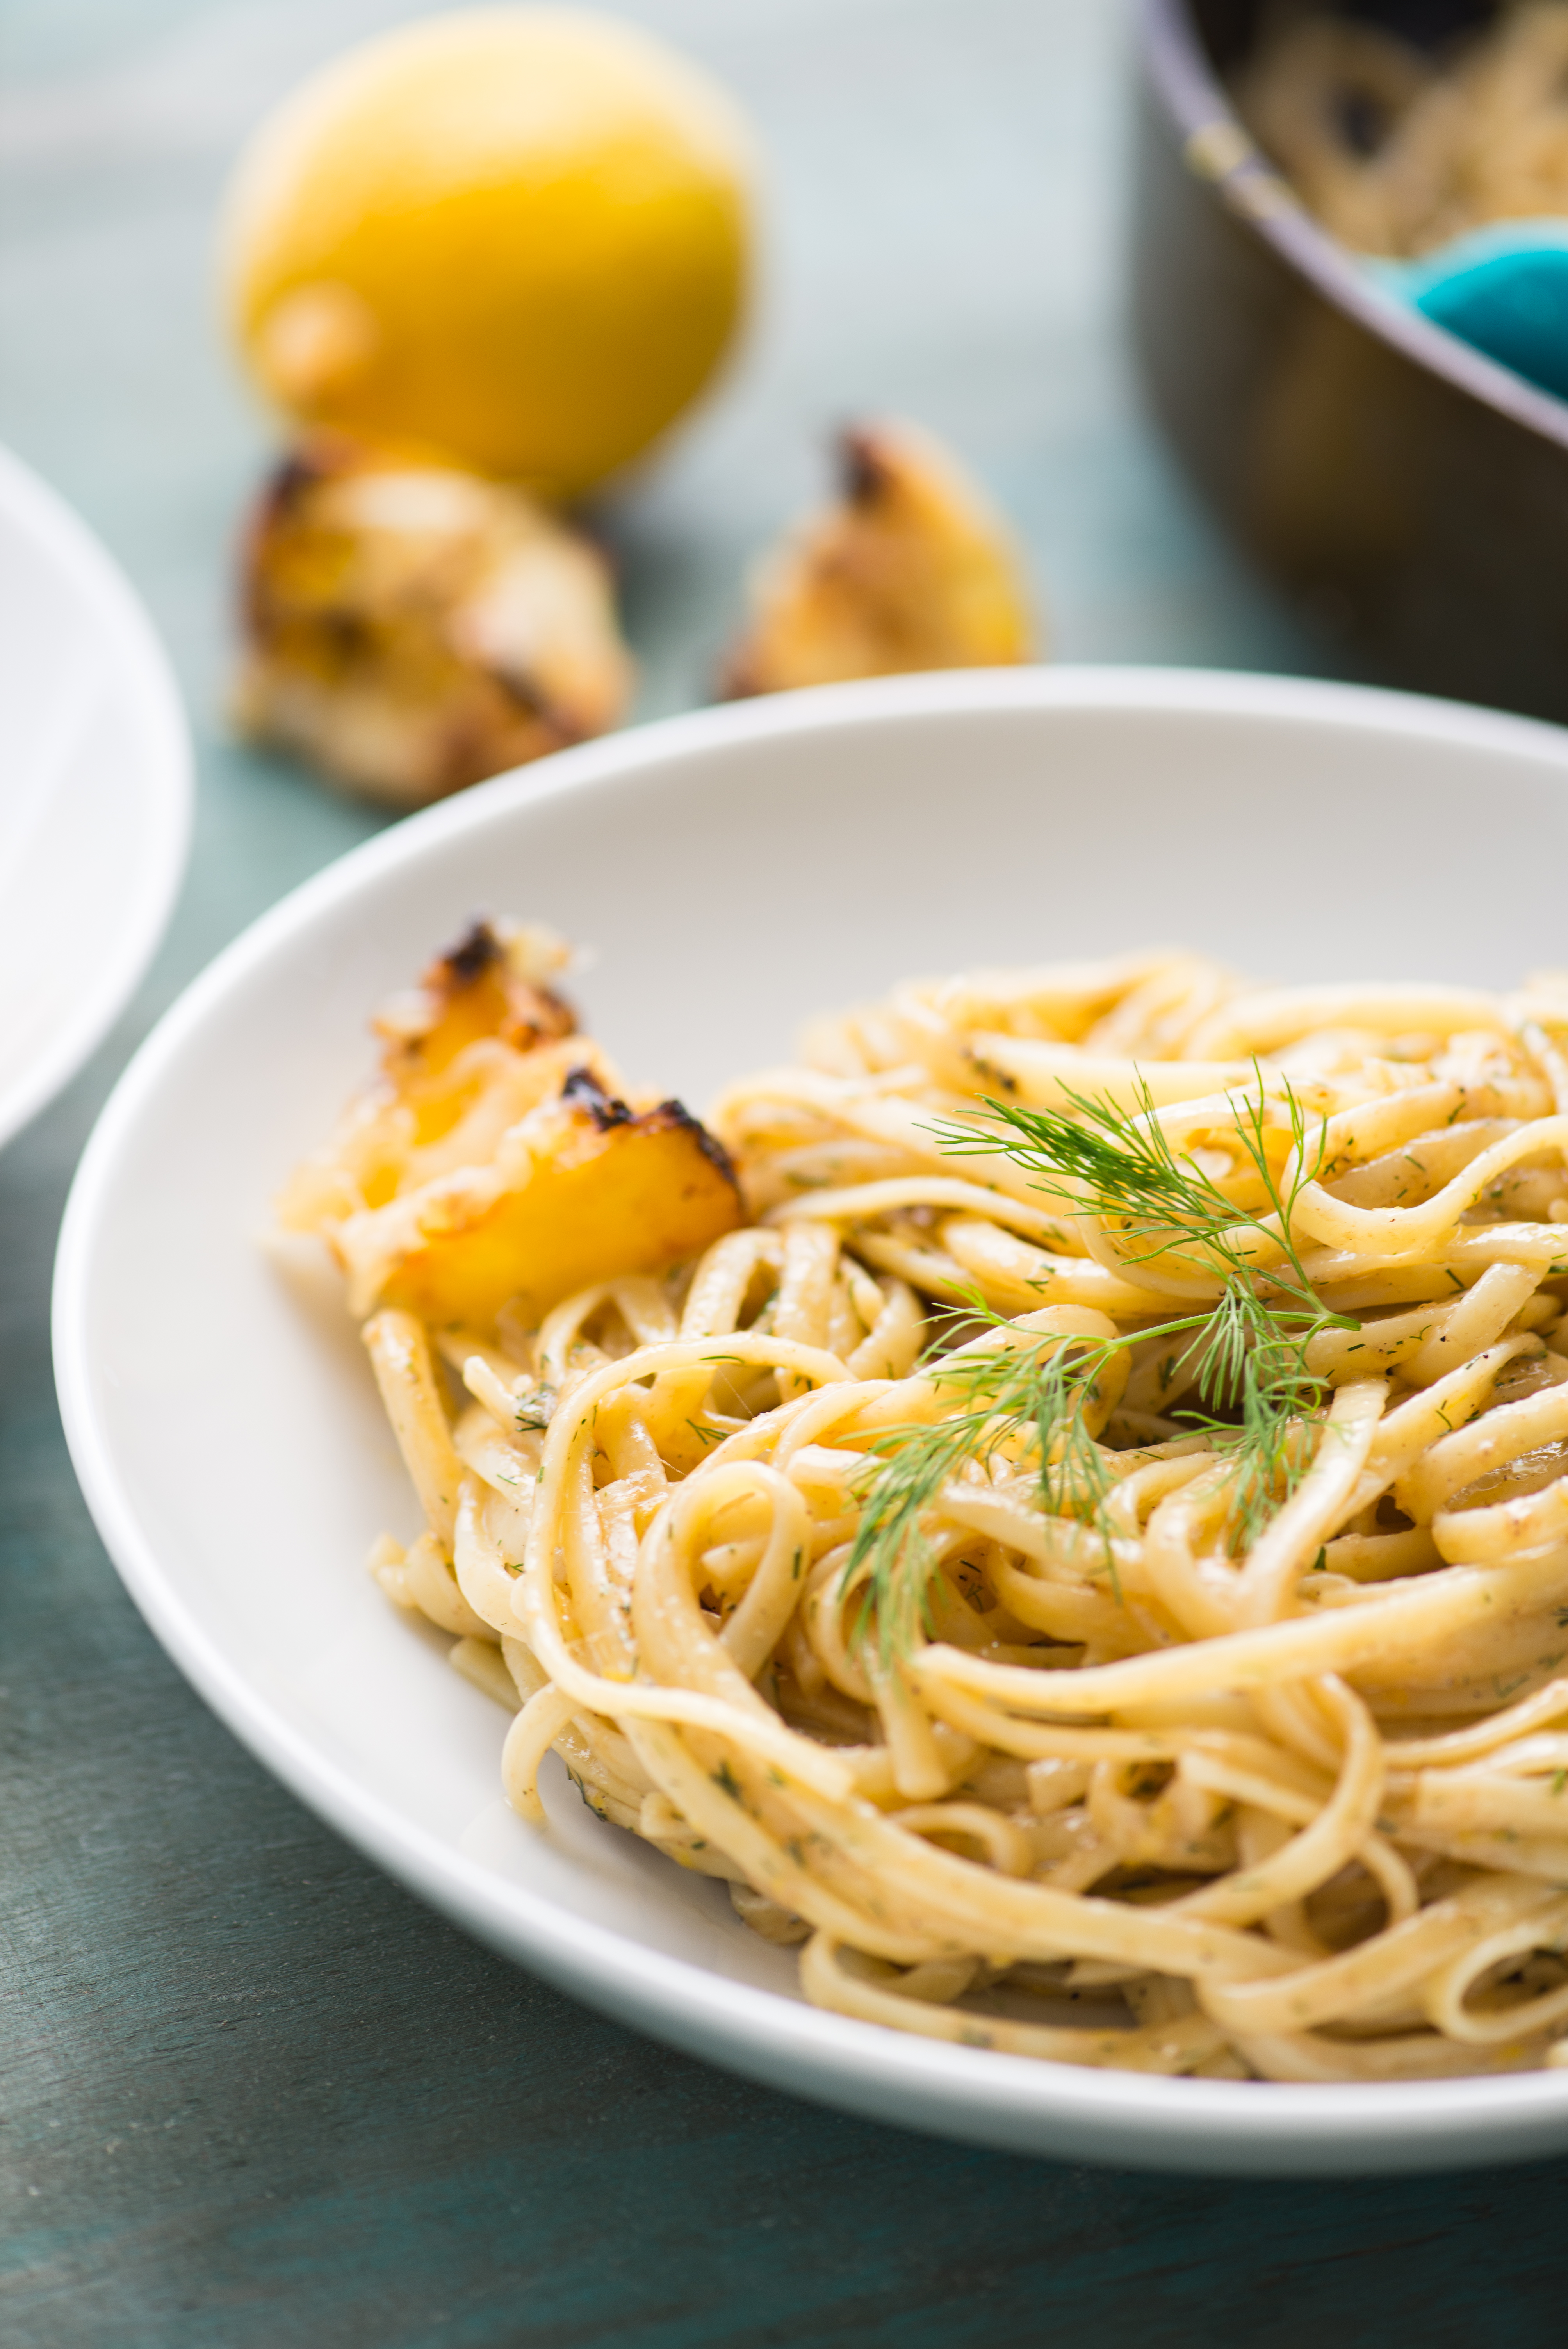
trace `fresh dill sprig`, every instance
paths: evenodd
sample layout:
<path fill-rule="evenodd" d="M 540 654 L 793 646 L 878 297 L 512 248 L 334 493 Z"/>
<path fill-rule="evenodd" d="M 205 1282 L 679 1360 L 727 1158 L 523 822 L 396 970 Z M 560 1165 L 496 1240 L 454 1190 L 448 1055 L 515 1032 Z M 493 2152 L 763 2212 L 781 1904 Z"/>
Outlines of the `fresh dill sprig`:
<path fill-rule="evenodd" d="M 1115 1227 L 1128 1264 L 1140 1264 L 1179 1247 L 1196 1257 L 1220 1285 L 1213 1304 L 1105 1340 L 1043 1335 L 1034 1346 L 976 1298 L 970 1309 L 1016 1336 L 1013 1343 L 971 1346 L 926 1364 L 926 1375 L 960 1390 L 960 1408 L 938 1423 L 887 1431 L 871 1448 L 861 1515 L 845 1572 L 847 1588 L 867 1569 L 857 1636 L 863 1644 L 874 1621 L 882 1661 L 906 1651 L 925 1621 L 934 1557 L 923 1526 L 925 1513 L 967 1459 L 991 1457 L 1006 1444 L 1033 1457 L 1042 1511 L 1097 1526 L 1115 1578 L 1105 1506 L 1111 1474 L 1085 1416 L 1112 1355 L 1151 1339 L 1185 1337 L 1188 1376 L 1202 1409 L 1179 1413 L 1232 1463 L 1231 1538 L 1244 1548 L 1300 1479 L 1310 1454 L 1303 1426 L 1322 1403 L 1323 1385 L 1307 1369 L 1306 1347 L 1321 1330 L 1356 1326 L 1325 1308 L 1313 1291 L 1290 1226 L 1299 1189 L 1321 1172 L 1325 1144 L 1308 1152 L 1306 1112 L 1287 1084 L 1282 1091 L 1296 1172 L 1283 1188 L 1267 1153 L 1270 1102 L 1259 1070 L 1257 1095 L 1235 1102 L 1235 1137 L 1260 1180 L 1266 1205 L 1256 1213 L 1241 1206 L 1191 1157 L 1172 1150 L 1144 1083 L 1130 1114 L 1108 1099 L 1068 1093 L 1073 1116 L 986 1099 L 990 1131 L 971 1124 L 937 1130 L 942 1147 L 960 1155 L 1000 1151 L 1035 1175 L 1035 1188 Z M 1259 1264 L 1263 1242 L 1282 1260 Z"/>
<path fill-rule="evenodd" d="M 1318 1330 L 1345 1324 L 1321 1309 L 1315 1314 L 1264 1304 L 1250 1282 L 1231 1279 L 1205 1330 L 1194 1384 L 1208 1410 L 1182 1410 L 1176 1416 L 1210 1438 L 1214 1449 L 1233 1463 L 1232 1531 L 1237 1547 L 1247 1548 L 1257 1537 L 1274 1509 L 1293 1490 L 1306 1464 L 1300 1427 L 1322 1402 L 1323 1385 L 1306 1368 L 1306 1347 Z M 1215 1415 L 1215 1404 L 1233 1414 L 1228 1419 Z"/>
<path fill-rule="evenodd" d="M 874 1620 L 882 1663 L 908 1650 L 924 1620 L 934 1557 L 923 1524 L 923 1514 L 968 1459 L 988 1460 L 1013 1439 L 1033 1439 L 1043 1502 L 1049 1513 L 1100 1522 L 1110 1483 L 1101 1454 L 1084 1422 L 1083 1404 L 1094 1399 L 1096 1378 L 1123 1340 L 1049 1337 L 1029 1346 L 974 1344 L 925 1363 L 925 1376 L 955 1392 L 959 1408 L 938 1423 L 888 1430 L 870 1446 L 862 1509 L 843 1578 L 851 1587 L 863 1563 L 870 1568 L 855 1635 L 863 1643 Z M 1013 1327 L 976 1301 L 973 1310 L 1003 1332 Z"/>
<path fill-rule="evenodd" d="M 1269 1099 L 1261 1071 L 1254 1062 L 1259 1092 L 1234 1101 L 1236 1140 L 1262 1182 L 1268 1204 L 1261 1215 L 1243 1210 L 1188 1154 L 1177 1154 L 1165 1133 L 1146 1080 L 1135 1080 L 1136 1111 L 1125 1112 L 1113 1099 L 1063 1089 L 1074 1115 L 982 1097 L 985 1122 L 935 1127 L 941 1148 L 954 1155 L 1002 1154 L 1034 1175 L 1034 1188 L 1068 1205 L 1077 1216 L 1096 1217 L 1117 1228 L 1120 1240 L 1143 1244 L 1127 1252 L 1129 1263 L 1146 1262 L 1179 1245 L 1197 1248 L 1221 1278 L 1251 1266 L 1253 1252 L 1243 1245 L 1246 1233 L 1278 1244 L 1288 1270 L 1270 1274 L 1274 1286 L 1294 1286 L 1299 1302 L 1315 1313 L 1318 1309 L 1291 1233 L 1291 1215 L 1301 1188 L 1323 1170 L 1326 1139 L 1308 1161 L 1306 1112 L 1288 1083 L 1281 1091 L 1297 1170 L 1284 1192 L 1267 1154 Z"/>

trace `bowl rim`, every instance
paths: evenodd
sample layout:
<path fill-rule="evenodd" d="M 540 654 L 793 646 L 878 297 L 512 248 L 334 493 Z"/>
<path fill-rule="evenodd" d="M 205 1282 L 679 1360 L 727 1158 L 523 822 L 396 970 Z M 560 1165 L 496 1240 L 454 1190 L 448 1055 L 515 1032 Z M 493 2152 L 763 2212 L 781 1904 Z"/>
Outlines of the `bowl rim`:
<path fill-rule="evenodd" d="M 139 983 L 166 932 L 189 861 L 194 813 L 194 764 L 187 719 L 170 660 L 141 601 L 120 567 L 85 521 L 46 481 L 10 450 L 0 446 L 0 515 L 14 519 L 98 617 L 106 638 L 121 655 L 137 699 L 137 715 L 151 741 L 141 820 L 153 854 L 149 884 L 96 970 L 96 982 L 27 1070 L 0 1093 L 0 1148 L 26 1127 L 76 1075 L 103 1040 Z"/>
<path fill-rule="evenodd" d="M 495 1873 L 365 1789 L 275 1710 L 167 1582 L 119 1474 L 116 1440 L 97 1396 L 91 1332 L 96 1257 L 123 1146 L 150 1116 L 188 1046 L 222 1019 L 228 999 L 295 942 L 342 917 L 433 844 L 526 820 L 531 806 L 642 772 L 655 789 L 659 771 L 696 754 L 770 739 L 801 739 L 926 717 L 980 717 L 1008 710 L 1181 714 L 1346 728 L 1403 740 L 1459 742 L 1559 765 L 1568 791 L 1568 732 L 1540 721 L 1387 690 L 1314 680 L 1187 670 L 1066 667 L 950 673 L 821 688 L 667 719 L 556 755 L 436 805 L 356 846 L 292 891 L 225 947 L 166 1013 L 122 1074 L 87 1144 L 65 1209 L 53 1292 L 54 1362 L 67 1442 L 91 1514 L 130 1597 L 181 1671 L 235 1735 L 301 1801 L 385 1872 L 496 1949 L 578 1997 L 660 2038 L 768 2084 L 886 2121 L 1015 2149 L 1143 2167 L 1275 2175 L 1449 2168 L 1542 2156 L 1568 2143 L 1568 2075 L 1546 2072 L 1416 2083 L 1315 2085 L 1160 2079 L 1046 2064 L 909 2037 L 779 1997 L 557 1908 L 549 1899 Z"/>
<path fill-rule="evenodd" d="M 1149 84 L 1179 138 L 1181 160 L 1193 177 L 1207 181 L 1234 218 L 1276 251 L 1324 299 L 1382 341 L 1459 392 L 1544 439 L 1568 449 L 1568 402 L 1532 383 L 1428 318 L 1419 311 L 1382 293 L 1358 271 L 1344 247 L 1317 223 L 1286 180 L 1260 150 L 1232 103 L 1208 56 L 1190 0 L 1139 0 L 1138 41 Z"/>

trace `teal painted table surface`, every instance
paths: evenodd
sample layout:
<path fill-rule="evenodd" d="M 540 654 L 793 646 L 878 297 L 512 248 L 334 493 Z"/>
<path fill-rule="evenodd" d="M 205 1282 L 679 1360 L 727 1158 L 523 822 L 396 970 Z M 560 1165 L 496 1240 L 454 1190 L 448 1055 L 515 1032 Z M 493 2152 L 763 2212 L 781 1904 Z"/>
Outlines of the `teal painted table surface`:
<path fill-rule="evenodd" d="M 270 446 L 219 347 L 210 285 L 213 208 L 236 143 L 267 104 L 317 59 L 407 11 L 366 0 L 0 0 L 0 434 L 78 505 L 137 580 L 175 657 L 197 738 L 201 794 L 193 868 L 171 936 L 129 1018 L 72 1092 L 0 1158 L 0 2338 L 13 2349 L 269 2349 L 275 2344 L 537 2349 L 999 2349 L 1045 2340 L 1102 2349 L 1399 2343 L 1408 2349 L 1523 2349 L 1563 2341 L 1563 2167 L 1407 2182 L 1287 2185 L 1167 2180 L 1019 2160 L 881 2129 L 762 2091 L 618 2029 L 477 1948 L 359 1861 L 259 1770 L 178 1678 L 121 1592 L 79 1498 L 58 1429 L 46 1333 L 50 1256 L 71 1166 L 113 1076 L 160 1009 L 235 929 L 378 820 L 230 740 L 222 718 L 232 530 Z M 717 68 L 756 118 L 768 160 L 766 292 L 750 347 L 720 397 L 610 515 L 648 715 L 702 698 L 752 554 L 820 479 L 824 432 L 845 416 L 903 410 L 953 437 L 1018 521 L 1063 657 L 1308 668 L 1313 652 L 1193 509 L 1140 413 L 1124 347 L 1119 230 L 1129 26 L 1110 0 L 642 0 L 627 9 Z"/>

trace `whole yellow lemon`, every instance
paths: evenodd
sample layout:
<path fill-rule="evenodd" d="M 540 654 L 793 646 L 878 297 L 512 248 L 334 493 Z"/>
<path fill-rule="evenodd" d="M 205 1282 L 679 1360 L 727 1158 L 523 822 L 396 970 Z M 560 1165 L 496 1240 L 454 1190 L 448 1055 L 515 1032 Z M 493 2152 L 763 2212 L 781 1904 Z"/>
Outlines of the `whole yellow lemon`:
<path fill-rule="evenodd" d="M 749 225 L 749 148 L 739 114 L 709 78 L 638 30 L 611 18 L 570 9 L 492 5 L 420 21 L 353 49 L 306 83 L 263 126 L 239 165 L 225 219 L 222 277 L 239 347 L 263 392 L 294 419 L 437 447 L 471 466 L 566 496 L 585 489 L 642 452 L 696 396 L 724 355 L 745 302 Z"/>

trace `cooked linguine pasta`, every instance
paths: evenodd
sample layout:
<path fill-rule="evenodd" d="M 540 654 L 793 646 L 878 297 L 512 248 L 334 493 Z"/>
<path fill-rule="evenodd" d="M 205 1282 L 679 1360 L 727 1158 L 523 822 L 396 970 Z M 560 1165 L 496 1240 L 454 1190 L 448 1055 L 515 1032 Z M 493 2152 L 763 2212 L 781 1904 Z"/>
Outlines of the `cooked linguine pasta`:
<path fill-rule="evenodd" d="M 727 1886 L 748 1925 L 799 1950 L 803 1993 L 825 2008 L 975 2048 L 1170 2075 L 1376 2082 L 1552 2064 L 1568 2011 L 1568 978 L 1542 978 L 1511 997 L 1418 983 L 1259 989 L 1178 952 L 920 982 L 811 1030 L 800 1062 L 733 1085 L 705 1133 L 671 1103 L 635 1105 L 552 991 L 551 940 L 479 930 L 387 1019 L 384 1074 L 290 1191 L 286 1218 L 332 1238 L 427 1522 L 410 1548 L 383 1539 L 372 1562 L 386 1591 L 455 1636 L 454 1661 L 514 1710 L 501 1766 L 512 1806 L 541 1822 L 537 1772 L 552 1747 L 595 1812 Z"/>
<path fill-rule="evenodd" d="M 1236 84 L 1236 104 L 1245 122 L 1329 232 L 1355 248 L 1384 254 L 1418 254 L 1491 221 L 1559 216 L 1568 212 L 1568 6 L 1561 0 L 1511 0 L 1483 27 L 1433 53 L 1354 16 L 1312 9 L 1276 9 L 1271 28 Z"/>

